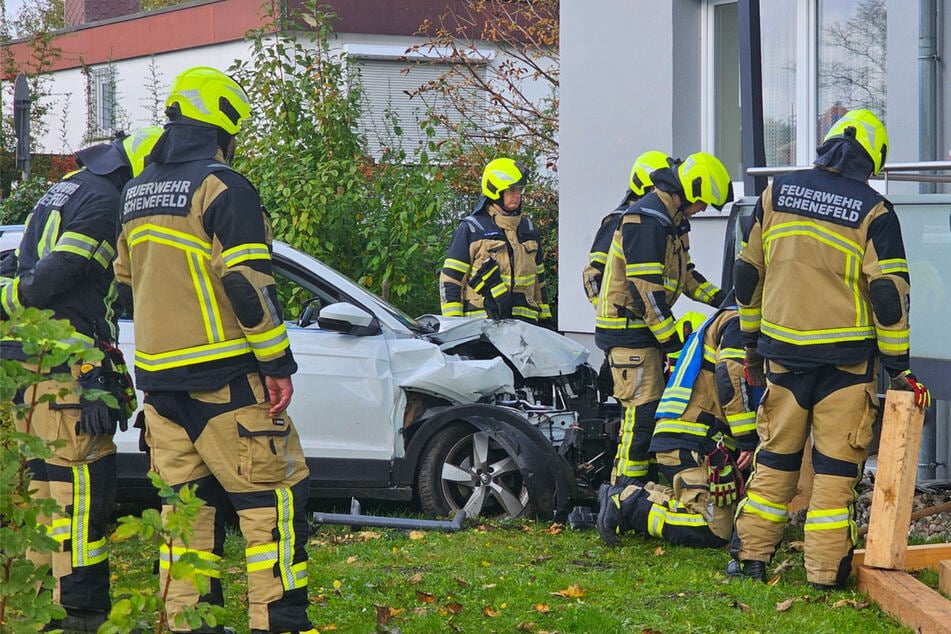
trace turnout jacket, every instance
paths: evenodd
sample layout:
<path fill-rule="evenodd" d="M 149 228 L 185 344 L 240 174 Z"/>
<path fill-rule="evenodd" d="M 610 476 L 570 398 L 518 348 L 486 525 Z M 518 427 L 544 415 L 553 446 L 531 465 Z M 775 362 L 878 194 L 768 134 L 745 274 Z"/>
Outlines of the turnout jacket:
<path fill-rule="evenodd" d="M 95 345 L 99 340 L 114 343 L 117 337 L 117 325 L 114 307 L 116 297 L 112 264 L 116 254 L 116 229 L 121 187 L 126 179 L 117 174 L 98 175 L 85 167 L 66 176 L 47 191 L 36 204 L 27 219 L 23 237 L 17 251 L 17 265 L 14 277 L 5 279 L 0 294 L 0 304 L 6 316 L 21 306 L 53 310 L 53 318 L 67 320 L 76 330 L 75 339 L 89 346 Z M 6 341 L 1 344 L 4 358 L 24 359 L 18 342 Z"/>
<path fill-rule="evenodd" d="M 545 269 L 539 233 L 531 219 L 521 213 L 509 216 L 502 214 L 498 206 L 484 199 L 472 214 L 462 220 L 453 235 L 439 279 L 441 308 L 444 316 L 486 316 L 484 293 L 488 290 L 494 298 L 500 300 L 507 294 L 512 313 L 501 317 L 512 317 L 533 323 L 552 318 L 545 287 Z M 487 257 L 497 261 L 502 284 L 490 289 L 475 289 L 470 284 Z"/>
<path fill-rule="evenodd" d="M 251 372 L 276 377 L 288 377 L 298 369 L 291 353 L 272 273 L 270 224 L 254 186 L 222 161 L 215 128 L 172 123 L 158 141 L 141 176 L 130 181 L 123 192 L 122 222 L 115 268 L 123 300 L 131 294 L 135 304 L 136 382 L 142 390 L 209 391 L 219 389 L 236 377 Z"/>
<path fill-rule="evenodd" d="M 624 212 L 614 233 L 605 265 L 603 278 L 597 302 L 595 342 L 600 349 L 607 350 L 615 346 L 636 347 L 664 346 L 677 339 L 675 323 L 671 308 L 682 293 L 708 305 L 718 306 L 724 298 L 724 293 L 704 278 L 691 263 L 689 253 L 689 222 L 675 205 L 670 194 L 656 189 L 629 206 Z"/>
<path fill-rule="evenodd" d="M 663 452 L 684 449 L 706 455 L 715 448 L 717 441 L 722 439 L 729 449 L 754 450 L 758 441 L 755 418 L 759 394 L 748 383 L 744 374 L 744 352 L 741 340 L 739 313 L 734 304 L 724 308 L 708 319 L 686 343 L 656 412 L 657 421 L 650 448 L 650 452 Z M 693 363 L 697 365 L 689 372 Z"/>
<path fill-rule="evenodd" d="M 744 345 L 757 347 L 760 354 L 797 371 L 825 364 L 840 365 L 861 363 L 877 352 L 891 373 L 908 368 L 909 336 L 908 312 L 910 285 L 899 220 L 891 204 L 863 181 L 818 168 L 777 176 L 759 198 L 734 271 L 736 294 L 739 303 Z"/>

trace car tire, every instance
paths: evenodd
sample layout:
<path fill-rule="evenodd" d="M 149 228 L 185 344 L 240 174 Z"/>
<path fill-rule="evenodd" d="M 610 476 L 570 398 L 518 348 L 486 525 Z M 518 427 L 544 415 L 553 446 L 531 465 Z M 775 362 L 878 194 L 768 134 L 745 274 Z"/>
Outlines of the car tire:
<path fill-rule="evenodd" d="M 418 472 L 417 488 L 421 509 L 428 514 L 442 516 L 450 515 L 465 509 L 467 517 L 532 517 L 549 515 L 553 505 L 552 477 L 546 459 L 520 431 L 501 424 L 475 426 L 464 422 L 453 422 L 434 434 L 423 453 Z"/>

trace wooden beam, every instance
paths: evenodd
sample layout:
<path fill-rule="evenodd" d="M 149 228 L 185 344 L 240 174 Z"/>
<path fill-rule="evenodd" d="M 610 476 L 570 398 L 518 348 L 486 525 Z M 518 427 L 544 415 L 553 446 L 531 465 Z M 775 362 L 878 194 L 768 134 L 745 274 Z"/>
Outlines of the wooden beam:
<path fill-rule="evenodd" d="M 939 590 L 947 596 L 951 597 L 951 560 L 944 560 L 939 563 L 938 569 L 939 571 Z"/>
<path fill-rule="evenodd" d="M 858 569 L 858 590 L 874 601 L 887 613 L 904 625 L 921 634 L 939 634 L 948 632 L 948 625 L 951 621 L 951 602 L 932 589 L 905 572 L 879 569 L 863 566 Z"/>
<path fill-rule="evenodd" d="M 904 570 L 906 563 L 907 535 L 910 524 L 924 411 L 915 406 L 915 393 L 906 391 L 887 390 L 878 456 L 879 460 L 875 479 L 866 545 L 864 565 L 894 570 Z"/>
<path fill-rule="evenodd" d="M 905 565 L 904 570 L 919 570 L 927 568 L 935 568 L 942 560 L 951 560 L 951 543 L 939 543 L 908 546 L 906 552 Z M 865 564 L 866 550 L 859 549 L 854 552 L 852 566 L 852 574 L 856 574 L 859 567 Z"/>

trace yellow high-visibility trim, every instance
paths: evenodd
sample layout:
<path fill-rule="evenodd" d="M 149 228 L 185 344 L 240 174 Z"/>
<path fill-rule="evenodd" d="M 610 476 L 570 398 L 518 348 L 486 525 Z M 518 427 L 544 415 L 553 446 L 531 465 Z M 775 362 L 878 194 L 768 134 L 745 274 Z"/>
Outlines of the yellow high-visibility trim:
<path fill-rule="evenodd" d="M 207 340 L 210 344 L 222 340 L 224 330 L 218 305 L 214 296 L 211 278 L 205 268 L 203 259 L 192 251 L 188 256 L 190 274 L 199 305 Z"/>
<path fill-rule="evenodd" d="M 876 334 L 872 326 L 863 326 L 810 330 L 801 331 L 771 323 L 764 319 L 760 325 L 761 332 L 777 340 L 796 345 L 832 343 L 850 341 L 857 341 L 871 338 Z"/>
<path fill-rule="evenodd" d="M 469 273 L 470 269 L 470 264 L 462 261 L 450 258 L 446 258 L 444 262 L 443 268 L 445 268 L 459 272 L 465 274 Z"/>
<path fill-rule="evenodd" d="M 210 259 L 212 244 L 188 233 L 149 223 L 145 223 L 128 231 L 128 242 L 130 249 L 144 242 L 153 242 L 180 249 Z"/>
<path fill-rule="evenodd" d="M 880 271 L 885 275 L 901 273 L 909 273 L 907 262 L 904 258 L 895 258 L 893 259 L 885 259 L 879 261 Z"/>
<path fill-rule="evenodd" d="M 658 262 L 651 262 L 649 263 L 635 263 L 627 264 L 625 268 L 627 277 L 639 277 L 651 275 L 663 275 L 663 264 Z"/>
<path fill-rule="evenodd" d="M 806 520 L 804 526 L 804 531 L 832 530 L 836 530 L 849 527 L 850 514 L 848 508 L 836 508 L 832 509 L 811 510 L 807 511 Z"/>
<path fill-rule="evenodd" d="M 463 316 L 463 306 L 462 302 L 446 302 L 441 305 L 441 311 L 443 316 L 456 316 L 460 317 Z"/>
<path fill-rule="evenodd" d="M 286 332 L 285 325 L 282 323 L 277 326 L 263 333 L 247 333 L 246 336 L 256 357 L 261 358 L 269 358 L 281 352 L 289 347 L 289 341 Z"/>
<path fill-rule="evenodd" d="M 603 252 L 591 252 L 589 255 L 589 262 L 593 264 L 605 264 L 607 260 L 607 253 Z"/>
<path fill-rule="evenodd" d="M 153 354 L 146 353 L 140 350 L 136 350 L 135 366 L 146 371 L 156 371 L 191 365 L 197 363 L 210 361 L 238 356 L 252 352 L 251 347 L 246 339 L 241 338 Z"/>
<path fill-rule="evenodd" d="M 226 266 L 230 268 L 240 263 L 251 260 L 266 260 L 270 259 L 270 251 L 265 243 L 247 243 L 230 248 L 222 253 L 222 258 Z"/>
<path fill-rule="evenodd" d="M 665 419 L 658 421 L 655 427 L 654 435 L 665 433 L 693 435 L 701 437 L 705 437 L 709 429 L 706 425 L 698 423 L 682 420 Z"/>
<path fill-rule="evenodd" d="M 748 491 L 746 501 L 741 508 L 768 521 L 778 523 L 785 523 L 788 518 L 787 506 L 783 504 L 774 503 L 754 493 Z"/>

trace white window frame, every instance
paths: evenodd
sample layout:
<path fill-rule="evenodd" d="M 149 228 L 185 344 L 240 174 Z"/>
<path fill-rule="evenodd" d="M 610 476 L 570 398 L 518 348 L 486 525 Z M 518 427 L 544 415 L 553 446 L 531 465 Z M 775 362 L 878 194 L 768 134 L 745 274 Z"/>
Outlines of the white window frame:
<path fill-rule="evenodd" d="M 796 161 L 798 165 L 810 165 L 816 154 L 817 97 L 816 81 L 817 67 L 817 0 L 797 0 L 796 62 L 797 66 L 795 92 L 796 110 Z M 716 6 L 733 3 L 737 0 L 705 0 L 701 18 L 701 62 L 703 82 L 701 93 L 701 143 L 703 151 L 712 152 L 716 142 L 716 85 L 714 48 L 715 44 L 715 27 L 714 10 Z"/>
<path fill-rule="evenodd" d="M 86 141 L 107 139 L 112 136 L 118 120 L 117 77 L 116 69 L 112 64 L 90 69 L 87 78 L 87 120 Z M 109 107 L 111 109 L 112 121 L 104 121 L 106 105 L 106 88 L 111 85 L 112 102 Z"/>

